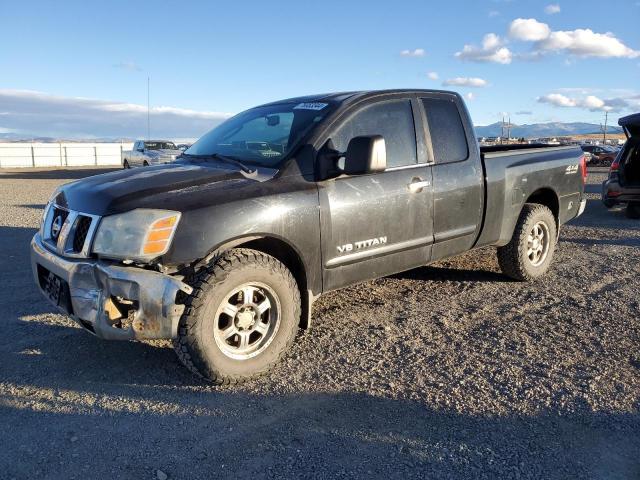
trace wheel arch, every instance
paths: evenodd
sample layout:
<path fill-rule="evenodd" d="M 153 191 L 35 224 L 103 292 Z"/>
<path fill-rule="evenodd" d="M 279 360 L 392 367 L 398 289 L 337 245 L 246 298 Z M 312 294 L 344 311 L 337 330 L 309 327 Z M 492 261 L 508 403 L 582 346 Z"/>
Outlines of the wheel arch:
<path fill-rule="evenodd" d="M 543 205 L 550 209 L 554 217 L 556 224 L 556 230 L 559 235 L 559 231 L 560 223 L 559 225 L 560 202 L 557 194 L 551 187 L 543 187 L 536 190 L 527 197 L 525 203 L 533 203 Z"/>
<path fill-rule="evenodd" d="M 302 303 L 302 313 L 300 323 L 300 327 L 304 329 L 310 328 L 311 324 L 311 318 L 312 304 L 316 297 L 311 289 L 308 276 L 308 270 L 299 251 L 292 245 L 284 239 L 271 235 L 251 235 L 253 236 L 238 238 L 227 242 L 215 248 L 201 263 L 204 264 L 208 263 L 215 258 L 234 248 L 246 248 L 256 250 L 271 256 L 283 263 L 292 274 L 298 286 Z"/>

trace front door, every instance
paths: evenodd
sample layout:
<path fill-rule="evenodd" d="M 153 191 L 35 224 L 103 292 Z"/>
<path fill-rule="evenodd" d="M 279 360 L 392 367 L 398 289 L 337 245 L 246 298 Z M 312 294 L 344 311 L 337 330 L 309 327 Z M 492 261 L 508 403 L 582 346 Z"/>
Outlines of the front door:
<path fill-rule="evenodd" d="M 421 135 L 416 145 L 416 131 L 413 112 L 417 105 L 408 98 L 397 98 L 368 104 L 356 110 L 329 135 L 335 148 L 345 152 L 350 139 L 362 135 L 382 135 L 385 140 L 387 152 L 387 168 L 385 172 L 350 176 L 345 175 L 319 183 L 321 214 L 323 272 L 324 291 L 331 290 L 359 281 L 378 277 L 423 265 L 429 261 L 432 240 L 432 189 L 431 166 L 427 164 Z"/>

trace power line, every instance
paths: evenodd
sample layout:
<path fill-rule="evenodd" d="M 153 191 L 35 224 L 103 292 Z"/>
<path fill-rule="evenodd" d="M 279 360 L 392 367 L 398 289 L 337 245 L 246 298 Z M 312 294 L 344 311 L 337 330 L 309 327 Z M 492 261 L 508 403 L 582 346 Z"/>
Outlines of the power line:
<path fill-rule="evenodd" d="M 603 144 L 606 144 L 607 123 L 608 121 L 608 112 L 605 112 L 605 119 L 604 128 L 602 128 L 602 123 L 601 125 L 601 129 L 603 133 Z"/>
<path fill-rule="evenodd" d="M 150 78 L 148 75 L 147 82 L 147 104 L 148 108 L 147 115 L 147 140 L 151 140 L 150 133 Z"/>

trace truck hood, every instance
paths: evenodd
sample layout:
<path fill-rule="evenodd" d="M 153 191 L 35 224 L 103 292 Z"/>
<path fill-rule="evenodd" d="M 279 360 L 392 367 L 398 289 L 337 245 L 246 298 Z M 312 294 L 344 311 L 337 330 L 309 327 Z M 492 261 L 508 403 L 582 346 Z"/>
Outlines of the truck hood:
<path fill-rule="evenodd" d="M 137 208 L 157 208 L 181 211 L 223 202 L 229 199 L 229 189 L 233 189 L 234 197 L 244 189 L 257 186 L 273 177 L 278 170 L 260 169 L 252 175 L 212 163 L 183 163 L 179 162 L 130 170 L 124 170 L 93 176 L 64 185 L 55 194 L 54 202 L 60 206 L 85 213 L 102 216 L 131 210 Z"/>

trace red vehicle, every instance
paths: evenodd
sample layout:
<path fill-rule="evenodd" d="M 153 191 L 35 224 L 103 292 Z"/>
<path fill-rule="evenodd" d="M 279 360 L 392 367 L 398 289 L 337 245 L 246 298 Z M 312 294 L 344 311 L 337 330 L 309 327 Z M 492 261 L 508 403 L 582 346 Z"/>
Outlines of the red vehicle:
<path fill-rule="evenodd" d="M 608 166 L 612 164 L 618 154 L 618 150 L 612 147 L 605 145 L 582 145 L 581 147 L 583 152 L 591 154 L 590 164 L 595 166 L 599 165 L 603 165 Z"/>

